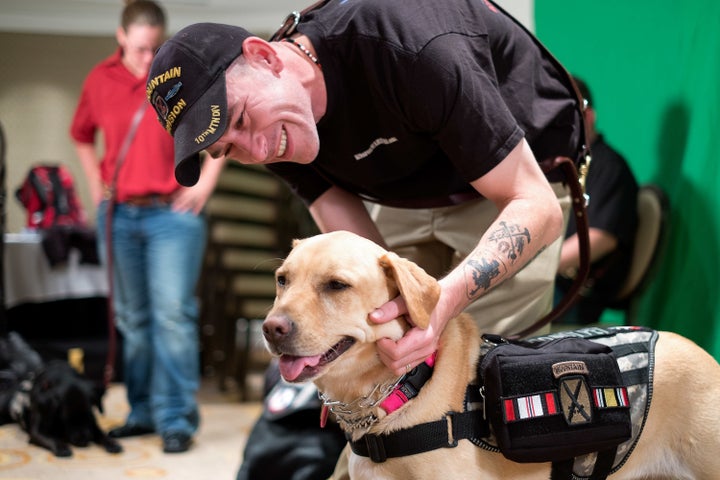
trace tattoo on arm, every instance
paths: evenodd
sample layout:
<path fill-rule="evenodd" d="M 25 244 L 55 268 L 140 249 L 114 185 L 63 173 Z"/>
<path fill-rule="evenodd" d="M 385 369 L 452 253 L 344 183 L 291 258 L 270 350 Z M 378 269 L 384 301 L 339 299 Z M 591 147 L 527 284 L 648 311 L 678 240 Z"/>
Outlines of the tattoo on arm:
<path fill-rule="evenodd" d="M 479 257 L 469 258 L 465 265 L 467 292 L 468 298 L 473 299 L 480 290 L 488 291 L 494 278 L 507 274 L 508 269 L 507 260 L 511 266 L 516 262 L 523 253 L 526 245 L 530 243 L 531 237 L 529 230 L 518 225 L 509 225 L 502 220 L 499 224 L 499 228 L 489 234 L 488 240 L 497 246 L 496 254 L 491 254 L 483 258 Z"/>
<path fill-rule="evenodd" d="M 529 230 L 518 225 L 509 225 L 505 222 L 501 220 L 499 228 L 490 234 L 488 240 L 496 243 L 500 252 L 506 255 L 512 265 L 523 252 L 525 245 L 531 243 L 531 238 Z"/>
<path fill-rule="evenodd" d="M 467 294 L 470 299 L 474 298 L 480 289 L 489 290 L 492 279 L 500 275 L 500 261 L 493 259 L 488 260 L 483 258 L 479 260 L 469 259 L 465 266 L 466 271 L 470 274 L 470 278 L 466 280 L 467 286 Z"/>

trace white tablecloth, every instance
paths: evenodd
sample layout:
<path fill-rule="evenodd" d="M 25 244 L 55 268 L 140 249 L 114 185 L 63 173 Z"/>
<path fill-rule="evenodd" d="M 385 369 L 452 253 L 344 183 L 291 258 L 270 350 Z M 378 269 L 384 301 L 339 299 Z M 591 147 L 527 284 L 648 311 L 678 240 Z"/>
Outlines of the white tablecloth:
<path fill-rule="evenodd" d="M 40 302 L 77 298 L 100 297 L 107 296 L 108 290 L 107 276 L 103 266 L 79 263 L 80 254 L 76 249 L 71 250 L 69 261 L 65 264 L 51 267 L 42 248 L 41 237 L 39 233 L 5 233 L 4 262 L 5 295 L 6 309 L 23 303 Z"/>

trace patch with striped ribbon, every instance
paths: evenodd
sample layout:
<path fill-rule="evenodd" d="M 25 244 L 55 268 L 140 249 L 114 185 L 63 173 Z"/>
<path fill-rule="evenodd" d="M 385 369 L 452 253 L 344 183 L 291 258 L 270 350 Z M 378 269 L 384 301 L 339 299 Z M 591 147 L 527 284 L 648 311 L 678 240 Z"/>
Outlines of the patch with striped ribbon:
<path fill-rule="evenodd" d="M 594 403 L 597 408 L 605 408 L 628 407 L 630 404 L 628 393 L 626 387 L 609 387 L 605 388 L 594 388 L 593 393 Z"/>
<path fill-rule="evenodd" d="M 503 410 L 505 422 L 508 423 L 521 420 L 558 414 L 556 393 L 551 391 L 526 396 L 503 399 Z"/>
<path fill-rule="evenodd" d="M 534 418 L 555 415 L 562 413 L 557 398 L 557 392 L 549 391 L 526 396 L 507 398 L 502 399 L 504 421 L 508 423 Z M 628 408 L 630 404 L 627 387 L 593 387 L 592 394 L 594 407 L 599 409 L 612 408 Z"/>

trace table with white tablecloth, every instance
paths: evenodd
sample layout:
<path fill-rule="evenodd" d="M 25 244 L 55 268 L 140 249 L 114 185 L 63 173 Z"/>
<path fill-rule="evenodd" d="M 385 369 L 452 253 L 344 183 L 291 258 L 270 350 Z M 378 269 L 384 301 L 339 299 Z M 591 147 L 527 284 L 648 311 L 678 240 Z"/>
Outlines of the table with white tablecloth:
<path fill-rule="evenodd" d="M 52 267 L 42 248 L 42 235 L 36 232 L 29 233 L 5 233 L 4 257 L 5 301 L 7 309 L 25 303 L 38 303 L 59 300 L 95 297 L 106 297 L 108 292 L 108 283 L 105 268 L 100 265 L 80 262 L 80 252 L 71 249 L 68 261 Z"/>

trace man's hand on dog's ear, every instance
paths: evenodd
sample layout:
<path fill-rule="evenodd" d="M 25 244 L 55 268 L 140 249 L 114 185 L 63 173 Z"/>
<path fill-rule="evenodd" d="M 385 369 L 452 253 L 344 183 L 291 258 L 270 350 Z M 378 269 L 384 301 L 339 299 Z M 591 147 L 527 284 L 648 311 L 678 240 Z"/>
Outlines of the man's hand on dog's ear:
<path fill-rule="evenodd" d="M 379 307 L 369 314 L 369 319 L 375 323 L 385 323 L 408 313 L 408 311 L 404 300 L 400 295 Z M 406 316 L 406 320 L 413 326 L 412 320 Z"/>
<path fill-rule="evenodd" d="M 428 358 L 437 350 L 439 334 L 432 324 L 426 329 L 422 329 L 418 327 L 414 327 L 407 331 L 403 337 L 396 341 L 388 338 L 381 338 L 376 343 L 378 354 L 381 361 L 397 375 L 405 374 Z"/>
<path fill-rule="evenodd" d="M 399 375 L 405 374 L 411 369 L 421 363 L 437 349 L 437 335 L 432 324 L 426 329 L 422 329 L 414 325 L 408 313 L 404 299 L 400 295 L 379 307 L 369 314 L 370 321 L 377 323 L 385 323 L 403 315 L 408 322 L 413 326 L 398 342 L 388 338 L 379 339 L 376 343 L 379 358 L 389 368 Z"/>

